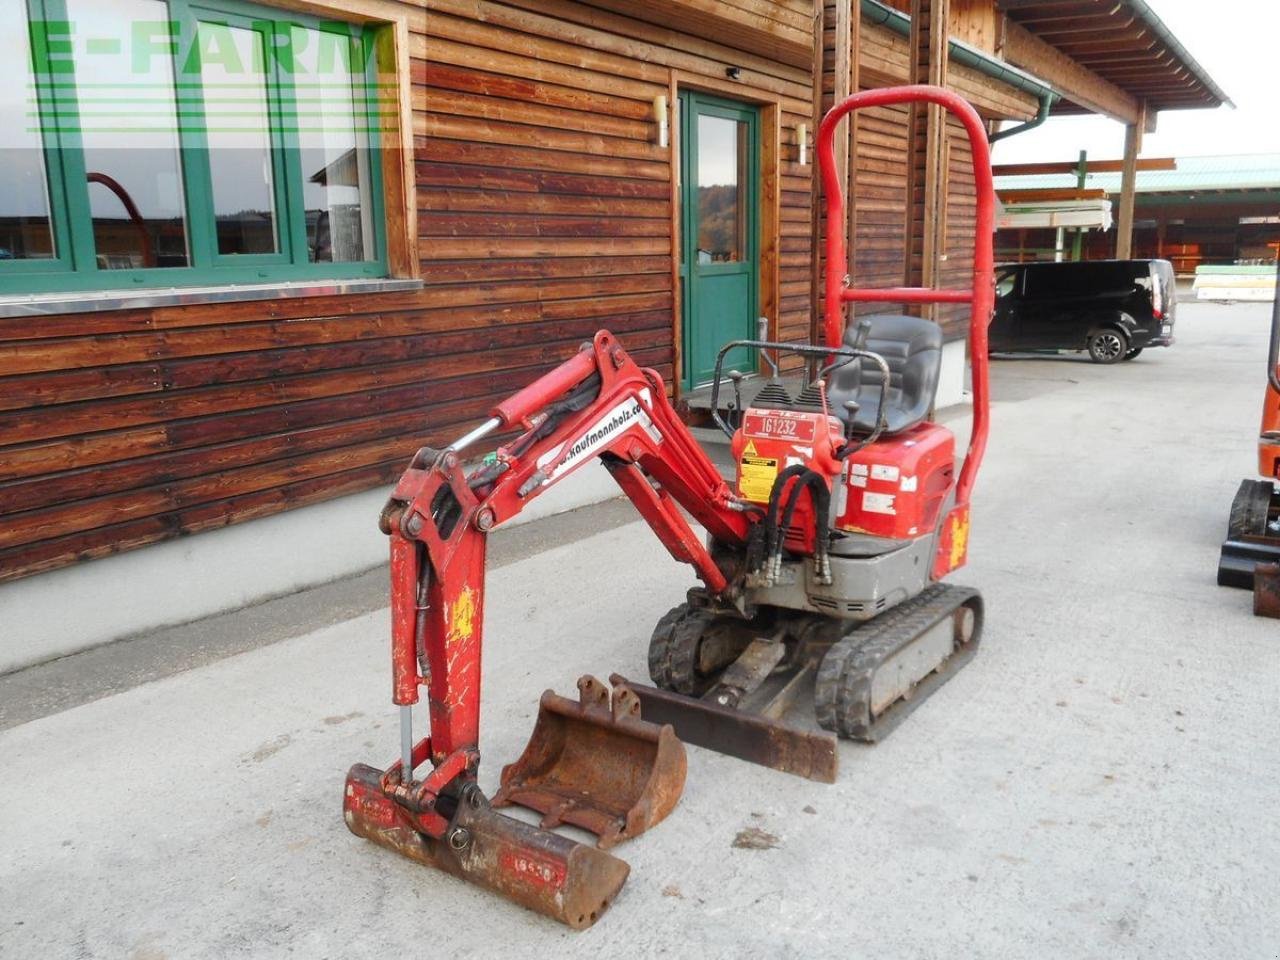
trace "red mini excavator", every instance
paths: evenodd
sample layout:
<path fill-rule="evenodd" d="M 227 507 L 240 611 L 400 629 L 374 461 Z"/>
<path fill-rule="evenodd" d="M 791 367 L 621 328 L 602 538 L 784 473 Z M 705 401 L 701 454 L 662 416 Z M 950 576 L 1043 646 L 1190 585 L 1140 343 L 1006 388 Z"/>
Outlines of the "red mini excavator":
<path fill-rule="evenodd" d="M 1280 476 L 1280 266 L 1278 262 L 1276 296 L 1273 302 L 1264 404 L 1258 442 L 1258 473 L 1266 479 L 1247 479 L 1242 482 L 1233 501 L 1229 517 L 1227 537 L 1222 546 L 1218 571 L 1218 585 L 1252 589 L 1254 594 L 1254 611 L 1256 615 L 1280 618 L 1280 490 L 1276 487 Z"/>
<path fill-rule="evenodd" d="M 713 388 L 718 395 L 727 351 L 745 346 L 768 358 L 775 374 L 748 403 L 735 371 L 729 417 L 714 416 L 730 436 L 737 477 L 727 483 L 675 413 L 660 375 L 638 366 L 606 330 L 562 365 L 493 408 L 487 422 L 444 449 L 419 450 L 382 513 L 381 527 L 391 538 L 393 700 L 401 709 L 401 759 L 385 771 L 357 763 L 346 780 L 345 815 L 352 832 L 579 928 L 594 923 L 621 888 L 629 868 L 603 849 L 661 820 L 678 800 L 686 771 L 683 740 L 814 779 L 835 779 L 836 737 L 879 738 L 972 656 L 980 637 L 983 603 L 976 591 L 940 582 L 966 561 L 970 500 L 988 433 L 987 327 L 993 303 L 992 242 L 994 198 L 986 132 L 978 114 L 955 93 L 914 85 L 858 93 L 835 106 L 820 125 L 817 144 L 827 215 L 824 344 L 736 341 L 720 351 Z M 492 803 L 476 782 L 486 534 L 590 459 L 600 459 L 676 560 L 691 564 L 701 584 L 655 628 L 647 657 L 653 687 L 613 677 L 613 688 L 584 676 L 577 703 L 546 693 L 526 754 L 505 769 Z M 972 287 L 964 289 L 854 289 L 840 265 L 846 264 L 844 198 L 834 162 L 834 130 L 855 109 L 912 102 L 939 104 L 961 120 L 972 146 L 977 198 Z M 967 453 L 958 464 L 953 434 L 931 418 L 943 347 L 938 326 L 919 317 L 879 314 L 845 328 L 847 303 L 969 303 L 974 421 Z M 783 714 L 810 680 L 820 732 L 789 726 Z M 462 452 L 495 432 L 515 430 L 520 435 L 469 467 Z M 805 381 L 794 395 L 776 373 L 778 356 L 799 355 Z M 600 847 L 589 847 L 546 829 L 563 821 L 599 833 Z M 426 686 L 430 735 L 414 742 L 411 710 Z M 544 814 L 540 829 L 494 811 L 513 802 Z"/>

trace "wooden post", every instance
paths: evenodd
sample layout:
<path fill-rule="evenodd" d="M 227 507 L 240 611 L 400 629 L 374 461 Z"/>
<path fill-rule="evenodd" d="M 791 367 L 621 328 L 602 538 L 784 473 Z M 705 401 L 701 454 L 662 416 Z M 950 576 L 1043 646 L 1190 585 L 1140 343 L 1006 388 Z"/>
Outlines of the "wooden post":
<path fill-rule="evenodd" d="M 815 136 L 825 110 L 821 79 L 828 65 L 834 74 L 830 107 L 859 90 L 860 7 L 857 0 L 835 0 L 824 5 L 823 0 L 815 0 L 815 62 L 813 130 Z M 852 262 L 835 267 L 852 274 L 856 216 L 855 185 L 857 113 L 846 119 L 846 134 L 836 138 L 835 147 L 837 171 L 846 193 L 847 245 Z M 819 173 L 815 166 L 813 172 L 812 275 L 811 296 L 815 309 L 822 301 L 822 276 L 824 251 L 822 241 L 822 208 Z M 813 343 L 821 342 L 822 310 L 814 309 L 811 333 Z M 825 49 L 823 42 L 825 23 L 829 17 L 832 25 L 832 46 Z"/>
<path fill-rule="evenodd" d="M 846 190 L 847 232 L 846 241 L 850 262 L 847 268 L 852 276 L 855 270 L 856 230 L 858 214 L 856 196 L 857 151 L 860 114 L 856 112 L 848 116 L 846 135 L 846 167 L 842 180 Z M 859 0 L 836 0 L 848 9 L 848 41 L 850 52 L 846 84 L 849 95 L 860 92 L 861 12 Z M 856 305 L 850 308 L 856 311 Z"/>
<path fill-rule="evenodd" d="M 942 109 L 934 105 L 910 107 L 910 123 L 907 218 L 905 236 L 905 283 L 909 286 L 934 286 L 937 278 L 938 258 L 943 246 L 940 234 L 944 220 L 946 121 Z M 908 82 L 946 86 L 949 31 L 949 0 L 912 0 Z M 921 308 L 921 316 L 936 318 L 936 305 Z"/>
<path fill-rule="evenodd" d="M 821 343 L 821 329 L 823 321 L 822 298 L 823 283 L 822 216 L 821 185 L 815 150 L 810 159 L 811 197 L 810 247 L 811 263 L 809 343 Z M 812 114 L 811 128 L 815 143 L 823 112 L 823 78 L 826 60 L 824 14 L 824 0 L 813 0 L 813 14 Z"/>
<path fill-rule="evenodd" d="M 1134 210 L 1136 189 L 1137 161 L 1141 148 L 1144 129 L 1146 125 L 1147 106 L 1145 101 L 1141 104 L 1137 121 L 1126 126 L 1126 130 L 1122 174 L 1120 205 L 1118 216 L 1116 251 L 1116 259 L 1128 259 L 1132 257 Z"/>
<path fill-rule="evenodd" d="M 1077 189 L 1082 190 L 1086 187 L 1088 170 L 1087 151 L 1081 150 L 1079 154 L 1079 161 L 1077 169 Z M 1083 243 L 1085 228 L 1077 227 L 1074 234 L 1072 254 L 1072 261 L 1078 261 L 1082 259 Z"/>

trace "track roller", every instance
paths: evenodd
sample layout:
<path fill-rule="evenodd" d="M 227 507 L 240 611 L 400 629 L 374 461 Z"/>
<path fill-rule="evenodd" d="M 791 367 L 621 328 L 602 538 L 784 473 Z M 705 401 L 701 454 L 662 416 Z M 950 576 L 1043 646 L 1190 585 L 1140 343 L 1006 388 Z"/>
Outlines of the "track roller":
<path fill-rule="evenodd" d="M 849 633 L 831 647 L 820 664 L 815 685 L 815 712 L 820 726 L 845 738 L 873 742 L 883 738 L 922 702 L 973 657 L 980 640 L 983 616 L 982 598 L 975 590 L 937 583 L 915 597 Z"/>

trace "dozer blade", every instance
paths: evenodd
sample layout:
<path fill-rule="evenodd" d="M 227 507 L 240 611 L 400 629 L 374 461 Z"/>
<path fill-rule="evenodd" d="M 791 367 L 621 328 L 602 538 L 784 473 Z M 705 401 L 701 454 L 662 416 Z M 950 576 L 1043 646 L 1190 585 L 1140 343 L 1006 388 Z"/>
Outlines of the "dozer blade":
<path fill-rule="evenodd" d="M 545 691 L 532 736 L 519 760 L 504 767 L 493 806 L 522 805 L 543 814 L 542 825 L 545 829 L 566 822 L 597 834 L 603 850 L 641 833 L 668 816 L 682 795 L 686 774 L 686 753 L 671 726 L 641 720 L 641 702 L 626 688 L 615 689 L 611 698 L 609 688 L 593 677 L 584 676 L 578 680 L 578 702 Z"/>
<path fill-rule="evenodd" d="M 835 783 L 838 767 L 835 735 L 801 730 L 766 716 L 632 682 L 615 674 L 611 679 L 616 691 L 621 688 L 631 691 L 639 698 L 643 715 L 653 722 L 670 724 L 683 741 L 750 762 L 825 783 Z"/>
<path fill-rule="evenodd" d="M 365 764 L 355 764 L 347 776 L 343 812 L 351 832 L 389 849 L 482 887 L 576 929 L 588 928 L 604 913 L 624 884 L 631 868 L 625 862 L 605 852 L 496 813 L 484 801 L 460 804 L 446 836 L 453 839 L 434 839 L 406 826 L 398 804 L 384 793 L 381 786 L 382 772 Z"/>

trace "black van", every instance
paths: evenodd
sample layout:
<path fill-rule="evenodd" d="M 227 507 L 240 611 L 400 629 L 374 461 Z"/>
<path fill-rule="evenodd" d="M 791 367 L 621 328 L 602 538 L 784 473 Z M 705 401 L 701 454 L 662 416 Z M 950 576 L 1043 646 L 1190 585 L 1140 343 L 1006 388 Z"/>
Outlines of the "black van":
<path fill-rule="evenodd" d="M 1135 358 L 1147 347 L 1172 345 L 1176 302 L 1175 280 L 1172 266 L 1167 260 L 1109 260 L 1072 262 L 1046 262 L 1000 265 L 996 271 L 997 294 L 995 315 L 989 329 L 990 351 L 1041 350 L 1087 350 L 1093 361 L 1108 364 Z"/>

